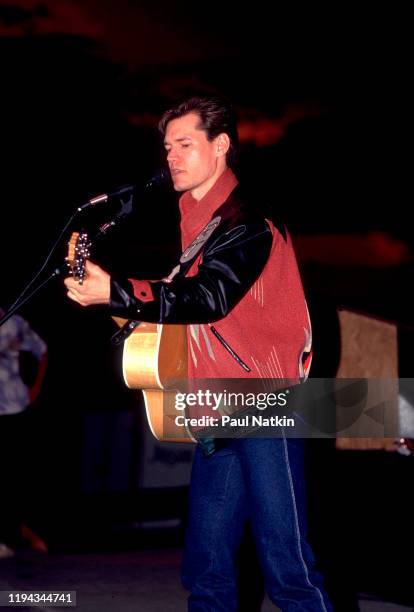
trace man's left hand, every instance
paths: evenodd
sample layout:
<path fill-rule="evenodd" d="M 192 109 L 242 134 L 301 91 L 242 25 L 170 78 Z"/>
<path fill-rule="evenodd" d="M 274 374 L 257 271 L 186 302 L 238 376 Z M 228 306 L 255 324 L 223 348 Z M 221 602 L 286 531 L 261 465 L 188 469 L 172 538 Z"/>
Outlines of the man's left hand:
<path fill-rule="evenodd" d="M 110 275 L 97 265 L 87 260 L 86 265 L 86 275 L 82 285 L 76 280 L 70 277 L 65 279 L 64 283 L 68 290 L 67 294 L 69 298 L 83 306 L 103 304 L 108 304 L 110 299 Z"/>

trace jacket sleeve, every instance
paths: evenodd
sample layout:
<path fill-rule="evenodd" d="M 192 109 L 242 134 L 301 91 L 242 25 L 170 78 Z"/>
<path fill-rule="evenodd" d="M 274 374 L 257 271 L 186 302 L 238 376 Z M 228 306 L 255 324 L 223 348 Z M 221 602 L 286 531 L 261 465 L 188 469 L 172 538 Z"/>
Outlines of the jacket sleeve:
<path fill-rule="evenodd" d="M 197 275 L 189 277 L 176 276 L 172 282 L 158 281 L 150 283 L 153 300 L 143 302 L 134 295 L 132 282 L 127 281 L 122 282 L 111 279 L 111 298 L 109 308 L 111 315 L 150 322 L 165 323 L 180 323 L 184 324 L 213 322 L 225 317 L 242 298 L 262 272 L 270 253 L 272 242 L 272 234 L 265 220 L 239 225 L 209 240 L 204 250 L 202 261 L 199 265 Z"/>

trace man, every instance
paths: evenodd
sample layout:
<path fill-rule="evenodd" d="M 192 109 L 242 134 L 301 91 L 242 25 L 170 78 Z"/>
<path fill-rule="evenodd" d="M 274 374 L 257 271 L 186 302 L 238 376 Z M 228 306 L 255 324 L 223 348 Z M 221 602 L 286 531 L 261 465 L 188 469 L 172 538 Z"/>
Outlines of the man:
<path fill-rule="evenodd" d="M 238 143 L 236 119 L 230 105 L 215 97 L 190 98 L 165 113 L 160 123 L 174 188 L 180 193 L 181 232 L 184 251 L 179 263 L 166 280 L 151 282 L 133 279 L 122 281 L 112 278 L 97 265 L 87 262 L 87 279 L 81 287 L 72 279 L 65 280 L 69 297 L 82 305 L 109 304 L 110 314 L 151 322 L 188 324 L 189 378 L 281 378 L 298 380 L 306 376 L 310 360 L 311 329 L 301 283 L 290 239 L 284 229 L 279 230 L 244 199 L 232 169 Z M 229 441 L 215 450 L 206 444 L 197 446 L 190 490 L 190 512 L 183 572 L 183 585 L 190 590 L 189 611 L 233 611 L 237 609 L 236 571 L 234 560 L 246 527 L 250 521 L 263 571 L 267 593 L 273 602 L 284 610 L 325 611 L 332 609 L 322 586 L 306 536 L 302 441 L 287 438 L 263 439 L 245 437 Z"/>

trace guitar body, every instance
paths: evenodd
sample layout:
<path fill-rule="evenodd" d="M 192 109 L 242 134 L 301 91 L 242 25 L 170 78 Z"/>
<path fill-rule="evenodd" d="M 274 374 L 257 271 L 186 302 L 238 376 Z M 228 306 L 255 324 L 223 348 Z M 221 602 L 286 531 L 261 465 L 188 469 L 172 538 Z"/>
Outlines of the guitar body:
<path fill-rule="evenodd" d="M 125 382 L 130 389 L 163 389 L 173 380 L 187 378 L 187 334 L 185 325 L 166 325 L 141 322 L 126 339 L 124 343 L 123 364 L 123 373 Z M 118 324 L 125 321 L 121 319 L 115 319 Z"/>
<path fill-rule="evenodd" d="M 166 325 L 142 322 L 125 340 L 123 354 L 123 374 L 125 383 L 129 388 L 143 390 L 148 423 L 153 434 L 159 441 L 182 442 L 191 442 L 195 440 L 186 428 L 175 424 L 175 417 L 179 414 L 175 406 L 175 392 L 167 390 L 174 380 L 186 380 L 188 372 L 187 345 L 187 329 L 185 325 L 170 324 Z M 124 319 L 114 318 L 117 324 L 121 326 L 125 323 Z"/>

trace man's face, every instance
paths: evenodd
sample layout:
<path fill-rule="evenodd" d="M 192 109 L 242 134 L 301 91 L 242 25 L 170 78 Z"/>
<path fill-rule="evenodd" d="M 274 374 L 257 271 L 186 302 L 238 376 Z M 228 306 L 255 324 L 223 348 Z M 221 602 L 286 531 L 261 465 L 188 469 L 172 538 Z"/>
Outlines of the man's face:
<path fill-rule="evenodd" d="M 225 159 L 220 152 L 221 148 L 217 141 L 219 137 L 209 142 L 205 131 L 197 128 L 200 121 L 199 115 L 193 112 L 171 121 L 167 125 L 164 142 L 167 153 L 167 159 L 173 182 L 176 191 L 195 191 L 202 196 L 214 183 L 222 169 L 222 165 Z"/>

